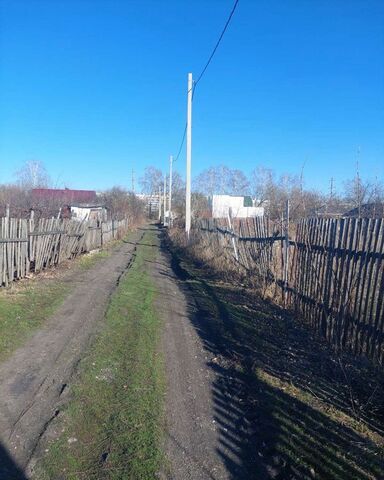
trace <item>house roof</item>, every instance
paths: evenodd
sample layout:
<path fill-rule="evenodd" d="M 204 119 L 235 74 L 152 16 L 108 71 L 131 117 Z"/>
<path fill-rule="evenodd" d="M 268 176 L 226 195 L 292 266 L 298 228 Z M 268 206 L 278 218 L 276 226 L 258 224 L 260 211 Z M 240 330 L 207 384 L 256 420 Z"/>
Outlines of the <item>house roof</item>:
<path fill-rule="evenodd" d="M 54 200 L 69 204 L 76 203 L 96 203 L 97 196 L 95 191 L 87 190 L 58 189 L 53 189 L 39 188 L 32 190 L 32 197 L 33 201 L 50 201 Z"/>

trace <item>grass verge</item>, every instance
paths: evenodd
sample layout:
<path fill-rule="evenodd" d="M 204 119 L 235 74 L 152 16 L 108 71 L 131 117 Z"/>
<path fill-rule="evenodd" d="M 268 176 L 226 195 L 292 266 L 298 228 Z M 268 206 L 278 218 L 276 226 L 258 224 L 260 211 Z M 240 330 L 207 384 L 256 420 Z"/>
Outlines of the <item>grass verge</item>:
<path fill-rule="evenodd" d="M 73 387 L 72 397 L 58 422 L 59 427 L 64 433 L 50 444 L 47 453 L 37 466 L 35 478 L 76 480 L 81 479 L 151 479 L 156 477 L 163 463 L 161 446 L 162 432 L 162 402 L 165 384 L 162 360 L 159 350 L 160 322 L 154 308 L 155 289 L 150 276 L 145 270 L 145 262 L 153 260 L 155 253 L 154 247 L 142 245 L 155 243 L 152 232 L 147 232 L 137 251 L 133 264 L 121 281 L 110 302 L 103 331 L 96 338 L 81 366 L 78 379 Z"/>
<path fill-rule="evenodd" d="M 30 280 L 24 280 L 8 289 L 4 289 L 0 290 L 0 361 L 4 360 L 34 332 L 38 328 L 49 318 L 62 302 L 70 290 L 70 286 L 57 279 L 46 279 L 39 281 L 34 279 Z"/>

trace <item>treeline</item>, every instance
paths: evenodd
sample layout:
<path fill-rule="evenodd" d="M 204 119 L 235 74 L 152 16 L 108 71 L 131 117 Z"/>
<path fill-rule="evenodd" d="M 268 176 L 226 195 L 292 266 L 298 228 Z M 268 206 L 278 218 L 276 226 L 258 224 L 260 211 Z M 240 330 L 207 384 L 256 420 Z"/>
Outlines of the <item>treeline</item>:
<path fill-rule="evenodd" d="M 232 169 L 224 165 L 208 167 L 192 180 L 192 213 L 195 218 L 209 216 L 209 205 L 208 198 L 214 194 L 249 196 L 254 200 L 255 205 L 264 207 L 267 215 L 272 219 L 280 219 L 288 199 L 292 220 L 316 216 L 341 216 L 346 215 L 362 217 L 384 217 L 384 186 L 382 180 L 366 181 L 361 178 L 359 172 L 344 182 L 342 191 L 337 191 L 331 179 L 327 193 L 305 187 L 304 174 L 294 175 L 290 174 L 276 175 L 270 168 L 258 167 L 248 174 L 239 169 Z M 46 199 L 37 201 L 32 198 L 31 192 L 35 188 L 55 188 L 42 162 L 28 161 L 16 174 L 16 183 L 7 185 L 0 185 L 0 217 L 5 215 L 8 204 L 11 216 L 17 218 L 27 218 L 33 208 L 37 217 L 57 217 L 62 206 L 60 199 Z M 132 192 L 122 187 L 116 186 L 98 193 L 97 202 L 108 208 L 108 218 L 116 220 L 126 218 L 137 219 L 145 215 L 145 204 Z M 153 166 L 147 166 L 139 182 L 142 192 L 151 195 L 158 195 L 163 192 L 164 175 L 161 170 Z M 179 219 L 183 219 L 185 208 L 185 182 L 178 172 L 174 170 L 172 181 L 172 210 Z M 169 186 L 169 174 L 166 178 L 168 192 Z"/>
<path fill-rule="evenodd" d="M 264 206 L 266 212 L 271 219 L 279 219 L 285 208 L 286 200 L 290 201 L 291 218 L 295 220 L 314 216 L 340 216 L 348 213 L 355 216 L 369 216 L 384 217 L 384 183 L 377 179 L 371 182 L 363 180 L 358 171 L 353 178 L 345 180 L 342 191 L 335 190 L 333 179 L 330 179 L 329 190 L 324 192 L 306 188 L 303 172 L 299 175 L 285 174 L 278 176 L 271 169 L 264 167 L 257 167 L 249 175 L 238 169 L 232 169 L 224 165 L 207 168 L 192 180 L 192 212 L 195 217 L 207 216 L 209 210 L 207 197 L 217 194 L 248 196 L 253 197 L 257 206 Z M 146 168 L 143 177 L 139 180 L 144 193 L 156 194 L 163 189 L 164 176 L 160 170 L 151 166 Z M 180 175 L 173 172 L 173 208 L 179 216 L 183 216 L 185 200 L 185 184 Z M 169 185 L 169 175 L 167 175 L 167 185 Z"/>

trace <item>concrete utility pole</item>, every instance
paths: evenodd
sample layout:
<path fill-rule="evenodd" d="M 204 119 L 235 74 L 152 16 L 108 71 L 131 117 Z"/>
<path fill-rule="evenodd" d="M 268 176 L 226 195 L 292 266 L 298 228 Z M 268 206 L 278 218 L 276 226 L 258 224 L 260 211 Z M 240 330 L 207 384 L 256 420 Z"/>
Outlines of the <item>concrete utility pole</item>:
<path fill-rule="evenodd" d="M 158 200 L 158 217 L 160 223 L 161 221 L 162 204 L 162 202 L 161 187 L 159 187 Z"/>
<path fill-rule="evenodd" d="M 173 161 L 173 157 L 171 154 L 170 158 L 169 175 L 169 209 L 168 207 L 169 215 L 169 226 L 172 227 L 172 177 Z"/>
<path fill-rule="evenodd" d="M 166 225 L 166 192 L 167 185 L 166 184 L 166 173 L 164 176 L 164 187 L 163 194 L 164 192 L 163 202 L 164 212 L 163 225 Z"/>
<path fill-rule="evenodd" d="M 188 73 L 188 88 L 187 111 L 187 120 L 186 143 L 186 205 L 185 224 L 185 228 L 188 238 L 190 233 L 191 223 L 191 169 L 192 141 L 192 104 L 193 84 L 192 73 Z"/>

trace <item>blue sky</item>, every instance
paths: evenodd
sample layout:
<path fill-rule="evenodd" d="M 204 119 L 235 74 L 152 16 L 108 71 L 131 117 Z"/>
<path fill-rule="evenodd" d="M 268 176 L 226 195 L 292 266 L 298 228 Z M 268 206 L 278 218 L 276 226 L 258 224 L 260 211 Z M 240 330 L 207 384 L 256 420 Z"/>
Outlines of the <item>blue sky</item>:
<path fill-rule="evenodd" d="M 232 7 L 233 0 L 48 0 L 0 0 L 0 183 L 14 181 L 14 172 L 27 160 L 35 159 L 43 162 L 57 186 L 103 189 L 115 184 L 130 187 L 132 167 L 138 178 L 147 164 L 166 169 L 169 154 L 176 154 L 185 123 L 187 78 L 188 70 L 197 76 L 205 64 Z M 311 188 L 327 189 L 332 175 L 339 186 L 345 178 L 353 176 L 358 148 L 361 173 L 365 176 L 384 178 L 384 1 L 357 0 L 240 0 L 238 8 L 215 57 L 196 90 L 193 109 L 193 176 L 212 165 L 223 163 L 247 172 L 261 164 L 280 172 L 300 173 L 304 161 L 306 185 Z M 175 168 L 184 173 L 184 151 Z"/>

